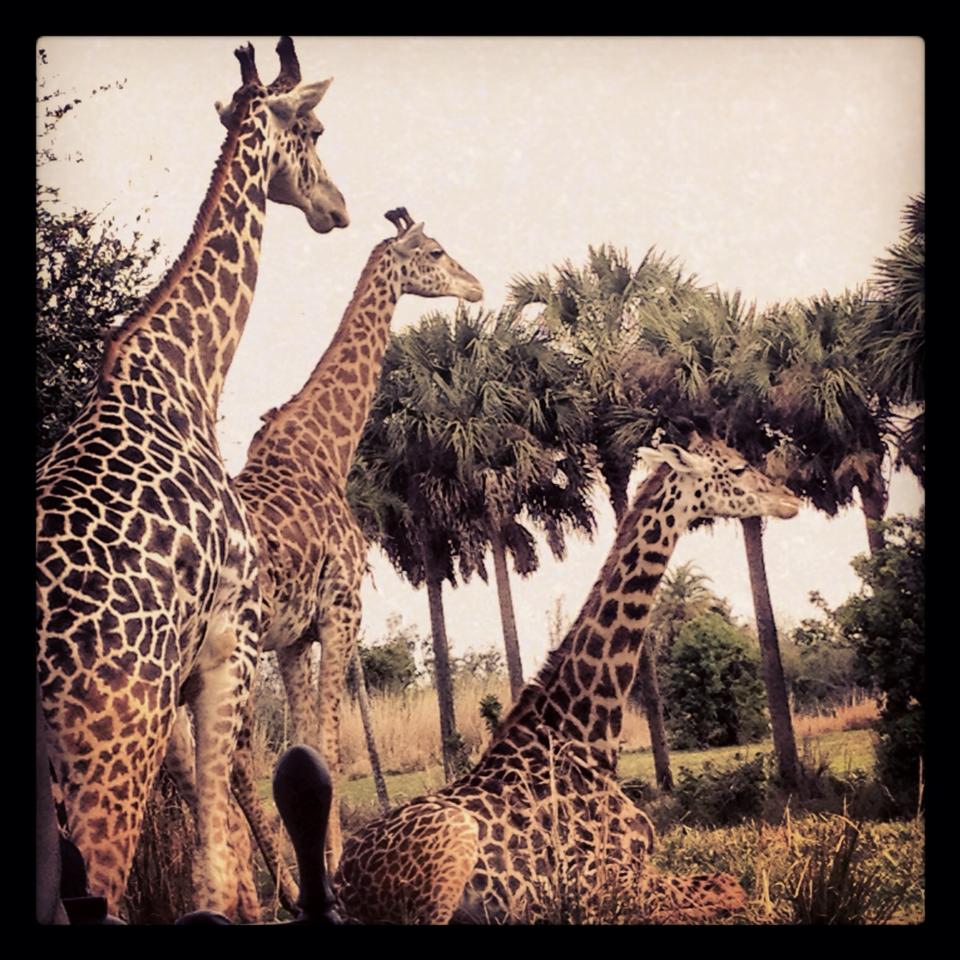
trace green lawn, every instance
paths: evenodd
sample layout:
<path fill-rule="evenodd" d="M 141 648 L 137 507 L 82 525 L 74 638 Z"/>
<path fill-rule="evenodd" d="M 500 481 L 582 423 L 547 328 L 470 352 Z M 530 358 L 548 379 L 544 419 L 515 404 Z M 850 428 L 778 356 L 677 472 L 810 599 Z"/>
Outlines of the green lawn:
<path fill-rule="evenodd" d="M 834 773 L 844 775 L 857 768 L 871 774 L 874 762 L 872 734 L 870 730 L 851 730 L 826 734 L 797 743 L 803 759 L 812 764 L 825 759 Z M 705 750 L 671 751 L 671 764 L 675 775 L 683 766 L 697 773 L 707 760 L 719 766 L 734 763 L 737 753 L 744 760 L 752 759 L 756 753 L 772 753 L 772 741 L 766 740 L 754 744 Z M 443 786 L 442 768 L 438 766 L 422 771 L 385 776 L 391 807 Z M 347 813 L 354 811 L 359 819 L 368 819 L 378 808 L 372 776 L 346 781 L 343 785 L 343 798 Z M 621 779 L 640 777 L 652 783 L 654 779 L 653 756 L 648 750 L 620 754 L 619 773 Z M 269 800 L 272 794 L 269 778 L 260 782 L 259 791 L 262 798 Z"/>
<path fill-rule="evenodd" d="M 834 774 L 842 775 L 858 768 L 871 774 L 874 764 L 872 732 L 868 730 L 851 730 L 831 733 L 797 743 L 801 758 L 811 764 L 826 760 Z M 737 753 L 743 761 L 752 759 L 757 753 L 773 753 L 772 740 L 768 739 L 758 743 L 704 750 L 671 751 L 671 768 L 675 773 L 685 766 L 696 774 L 707 761 L 719 766 L 735 763 Z M 649 751 L 621 753 L 618 771 L 621 779 L 640 777 L 653 783 L 654 779 L 653 754 Z"/>

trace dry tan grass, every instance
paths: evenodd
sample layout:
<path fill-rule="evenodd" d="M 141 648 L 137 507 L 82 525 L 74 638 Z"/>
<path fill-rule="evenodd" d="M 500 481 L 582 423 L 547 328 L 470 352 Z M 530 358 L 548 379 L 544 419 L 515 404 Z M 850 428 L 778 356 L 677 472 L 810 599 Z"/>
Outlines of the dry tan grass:
<path fill-rule="evenodd" d="M 374 731 L 384 771 L 392 773 L 411 772 L 442 764 L 436 691 L 431 687 L 411 690 L 402 695 L 372 693 L 370 699 Z M 489 742 L 490 734 L 480 712 L 480 702 L 487 695 L 494 694 L 503 706 L 503 716 L 507 713 L 511 703 L 509 685 L 505 678 L 492 677 L 484 680 L 469 678 L 458 680 L 455 690 L 456 725 L 468 746 L 472 762 L 477 760 Z M 359 709 L 356 702 L 347 698 L 344 703 L 341 749 L 345 776 L 352 777 L 369 775 L 369 761 Z M 625 750 L 649 749 L 650 741 L 646 723 L 639 711 L 631 704 L 625 713 L 622 736 Z"/>
<path fill-rule="evenodd" d="M 802 715 L 794 716 L 794 731 L 797 738 L 815 737 L 834 732 L 867 728 L 878 715 L 878 707 L 876 701 L 869 699 L 862 700 L 840 707 L 831 713 L 819 715 Z"/>

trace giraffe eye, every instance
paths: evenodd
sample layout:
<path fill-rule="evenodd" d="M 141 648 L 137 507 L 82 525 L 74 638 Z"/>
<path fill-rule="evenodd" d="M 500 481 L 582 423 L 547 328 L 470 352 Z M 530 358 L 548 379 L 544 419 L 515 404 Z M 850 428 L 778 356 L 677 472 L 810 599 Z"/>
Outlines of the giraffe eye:
<path fill-rule="evenodd" d="M 730 472 L 736 476 L 739 476 L 745 473 L 747 469 L 747 464 L 742 464 L 730 468 Z"/>
<path fill-rule="evenodd" d="M 443 255 L 443 249 L 437 249 L 435 250 L 431 250 L 429 254 L 430 257 L 436 260 L 440 259 Z"/>

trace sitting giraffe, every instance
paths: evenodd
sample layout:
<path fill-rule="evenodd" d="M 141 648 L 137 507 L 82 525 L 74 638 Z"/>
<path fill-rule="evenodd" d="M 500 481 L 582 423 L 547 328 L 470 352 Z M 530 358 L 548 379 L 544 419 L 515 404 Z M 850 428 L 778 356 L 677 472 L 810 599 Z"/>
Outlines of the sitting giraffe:
<path fill-rule="evenodd" d="M 263 650 L 275 650 L 290 706 L 294 742 L 317 746 L 330 770 L 334 788 L 327 842 L 331 874 L 339 858 L 342 846 L 339 814 L 340 710 L 347 667 L 353 658 L 360 621 L 360 588 L 366 565 L 367 546 L 346 499 L 346 480 L 375 392 L 391 321 L 397 302 L 404 293 L 428 297 L 454 296 L 474 303 L 482 298 L 482 286 L 412 220 L 404 207 L 385 214 L 397 227 L 397 235 L 378 243 L 371 253 L 333 339 L 302 389 L 281 407 L 263 416 L 265 423 L 251 442 L 245 467 L 233 481 L 259 542 Z M 271 870 L 279 862 L 268 831 L 262 822 L 244 749 L 237 754 L 234 786 Z M 319 695 L 310 682 L 310 649 L 317 640 L 321 645 Z"/>
<path fill-rule="evenodd" d="M 523 692 L 474 769 L 451 785 L 369 823 L 346 841 L 334 886 L 341 915 L 355 922 L 528 922 L 547 916 L 560 895 L 587 907 L 601 903 L 610 891 L 644 906 L 658 922 L 719 919 L 746 906 L 746 894 L 732 877 L 717 874 L 675 879 L 652 874 L 646 865 L 655 841 L 651 820 L 621 791 L 615 776 L 623 712 L 635 675 L 652 598 L 680 534 L 698 517 L 795 516 L 800 503 L 786 488 L 770 481 L 720 441 L 690 434 L 689 450 L 667 444 L 640 452 L 650 462 L 659 464 L 638 490 L 633 506 L 619 526 L 612 550 L 576 622 Z"/>
<path fill-rule="evenodd" d="M 218 401 L 253 298 L 267 199 L 300 207 L 312 229 L 323 234 L 348 224 L 343 197 L 328 177 L 314 146 L 323 128 L 313 111 L 331 81 L 303 85 L 292 41 L 284 36 L 278 45 L 281 72 L 269 87 L 259 81 L 251 45 L 237 49 L 242 84 L 226 107 L 216 105 L 227 134 L 188 243 L 162 281 L 108 340 L 96 389 L 78 418 L 38 467 L 37 617 L 39 674 L 52 774 L 65 809 L 67 830 L 86 861 L 91 892 L 105 896 L 113 913 L 124 890 L 141 827 L 145 803 L 164 755 L 179 700 L 190 705 L 196 720 L 196 796 L 199 849 L 194 871 L 197 905 L 222 911 L 230 896 L 230 858 L 225 825 L 232 757 L 259 645 L 260 602 L 255 542 L 222 463 L 216 432 Z"/>

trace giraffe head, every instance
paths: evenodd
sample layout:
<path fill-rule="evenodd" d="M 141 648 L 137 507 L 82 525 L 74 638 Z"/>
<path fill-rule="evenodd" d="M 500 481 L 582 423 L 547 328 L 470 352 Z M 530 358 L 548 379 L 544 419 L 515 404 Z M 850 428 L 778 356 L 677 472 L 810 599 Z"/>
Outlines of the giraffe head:
<path fill-rule="evenodd" d="M 662 444 L 657 448 L 644 448 L 637 452 L 649 464 L 665 463 L 670 468 L 663 485 L 684 515 L 687 523 L 701 517 L 743 518 L 759 516 L 771 516 L 787 519 L 797 515 L 801 501 L 785 486 L 774 482 L 748 463 L 742 456 L 718 439 L 703 437 L 692 431 L 687 449 L 671 444 Z"/>
<path fill-rule="evenodd" d="M 260 148 L 266 158 L 267 196 L 274 202 L 296 206 L 303 211 L 311 227 L 321 233 L 348 226 L 349 220 L 343 195 L 330 179 L 317 153 L 316 144 L 324 129 L 323 125 L 313 112 L 332 82 L 332 78 L 313 83 L 301 83 L 299 66 L 291 38 L 282 37 L 277 47 L 281 63 L 280 73 L 270 85 L 264 87 L 258 76 L 252 44 L 239 48 L 234 52 L 240 62 L 242 84 L 227 106 L 217 102 L 215 106 L 222 122 L 229 128 L 234 121 L 239 103 L 253 95 L 252 113 L 257 114 L 262 105 L 265 109 L 267 145 Z"/>
<path fill-rule="evenodd" d="M 448 255 L 437 241 L 424 234 L 422 222 L 414 224 L 406 209 L 401 207 L 384 214 L 397 228 L 397 236 L 387 241 L 387 249 L 398 266 L 401 283 L 401 292 L 427 297 L 453 296 L 472 302 L 480 301 L 484 295 L 480 282 Z"/>

